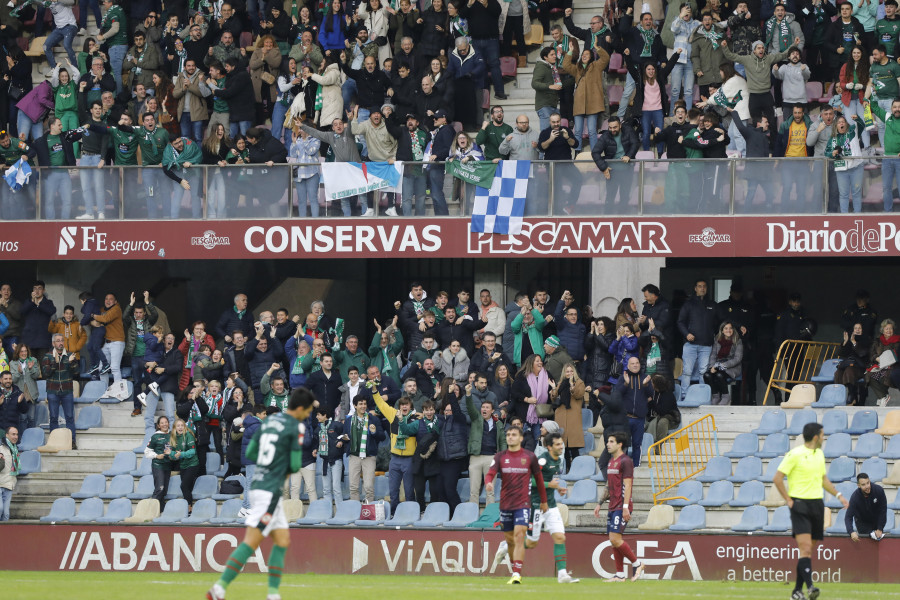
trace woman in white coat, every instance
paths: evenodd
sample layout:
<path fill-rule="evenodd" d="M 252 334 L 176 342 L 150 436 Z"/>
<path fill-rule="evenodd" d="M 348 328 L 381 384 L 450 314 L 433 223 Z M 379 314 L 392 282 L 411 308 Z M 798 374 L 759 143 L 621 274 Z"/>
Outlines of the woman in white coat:
<path fill-rule="evenodd" d="M 344 52 L 338 53 L 333 52 L 322 62 L 322 74 L 313 74 L 309 77 L 319 85 L 322 93 L 322 104 L 318 122 L 322 126 L 330 126 L 335 118 L 342 118 L 343 101 L 341 92 L 342 80 L 343 75 L 338 65 Z M 307 114 L 311 114 L 312 107 L 307 107 Z"/>
<path fill-rule="evenodd" d="M 362 2 L 359 6 L 357 13 L 364 23 L 368 30 L 369 39 L 375 40 L 379 47 L 379 67 L 383 67 L 384 61 L 392 56 L 392 50 L 388 38 L 388 34 L 390 15 L 380 0 L 368 0 L 368 2 Z"/>
<path fill-rule="evenodd" d="M 728 149 L 736 149 L 742 157 L 746 155 L 746 143 L 734 123 L 734 118 L 740 118 L 744 124 L 750 124 L 749 95 L 746 80 L 737 74 L 732 64 L 725 62 L 720 67 L 720 72 L 722 79 L 719 89 L 707 99 L 705 103 L 696 103 L 701 109 L 705 105 L 721 106 L 732 109 L 732 122 L 729 127 L 728 132 L 731 142 Z"/>

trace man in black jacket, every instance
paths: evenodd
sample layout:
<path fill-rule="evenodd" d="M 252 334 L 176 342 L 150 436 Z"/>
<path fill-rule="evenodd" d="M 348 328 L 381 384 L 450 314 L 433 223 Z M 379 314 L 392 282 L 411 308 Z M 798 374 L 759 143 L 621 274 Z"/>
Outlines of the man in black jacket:
<path fill-rule="evenodd" d="M 654 27 L 653 17 L 649 12 L 645 12 L 640 15 L 640 21 L 637 26 L 633 26 L 634 16 L 634 6 L 629 6 L 619 23 L 620 46 L 628 51 L 631 59 L 635 64 L 649 62 L 657 66 L 657 69 L 664 69 L 667 61 L 667 52 L 660 36 Z M 635 91 L 635 80 L 629 71 L 626 77 L 622 98 L 617 113 L 620 118 L 624 118 L 631 98 Z"/>
<path fill-rule="evenodd" d="M 601 15 L 595 15 L 590 18 L 590 29 L 583 29 L 576 26 L 572 18 L 573 9 L 568 7 L 565 11 L 564 24 L 568 32 L 581 41 L 583 49 L 590 49 L 600 46 L 611 55 L 616 49 L 616 45 L 617 39 L 614 31 L 607 27 Z"/>
<path fill-rule="evenodd" d="M 405 126 L 401 125 L 396 118 L 389 118 L 386 122 L 388 131 L 398 142 L 396 160 L 401 161 L 423 162 L 428 135 L 419 125 L 419 118 L 414 114 L 407 114 Z M 425 202 L 426 178 L 422 165 L 409 164 L 404 166 L 402 188 L 402 213 L 404 217 L 412 216 L 412 204 L 414 195 L 416 202 L 416 216 L 426 216 Z"/>
<path fill-rule="evenodd" d="M 435 91 L 435 84 L 431 75 L 424 75 L 421 80 L 421 88 L 416 92 L 415 99 L 415 112 L 424 128 L 429 131 L 435 128 L 434 121 L 434 114 L 443 107 L 445 111 L 452 110 L 452 104 L 453 90 L 452 85 L 446 86 L 447 93 L 442 95 Z M 448 78 L 447 82 L 452 82 Z"/>
<path fill-rule="evenodd" d="M 445 167 L 443 162 L 449 155 L 455 136 L 455 130 L 448 123 L 447 110 L 441 109 L 434 114 L 435 129 L 431 133 L 432 143 L 430 156 L 428 160 L 432 162 L 438 161 L 441 163 L 427 166 L 428 182 L 431 193 L 433 208 L 435 216 L 446 216 L 450 214 L 447 206 L 443 189 L 444 183 Z"/>
<path fill-rule="evenodd" d="M 226 73 L 226 80 L 223 88 L 215 90 L 216 95 L 226 101 L 229 109 L 230 129 L 231 138 L 236 138 L 238 133 L 246 134 L 251 127 L 255 111 L 255 101 L 253 88 L 249 72 L 240 67 L 241 61 L 232 56 L 225 61 L 224 66 Z M 212 79 L 207 78 L 207 84 L 214 88 Z"/>
<path fill-rule="evenodd" d="M 632 182 L 634 170 L 629 161 L 635 157 L 640 145 L 634 130 L 629 127 L 623 128 L 620 118 L 616 116 L 610 116 L 608 124 L 608 130 L 601 132 L 591 154 L 598 168 L 609 182 L 606 187 L 605 200 L 605 208 L 612 213 L 622 203 L 627 204 L 632 190 Z M 621 161 L 610 165 L 607 160 Z"/>
<path fill-rule="evenodd" d="M 764 192 L 765 206 L 770 206 L 775 199 L 771 164 L 763 161 L 751 161 L 745 164 L 744 176 L 747 180 L 747 192 L 745 196 L 743 208 L 743 213 L 752 213 L 753 200 L 759 186 Z M 751 158 L 765 158 L 769 156 L 770 148 L 770 135 L 768 118 L 761 113 L 751 117 L 754 127 L 749 127 L 743 124 L 739 118 L 735 118 L 734 122 L 746 143 L 746 157 Z"/>
<path fill-rule="evenodd" d="M 666 299 L 662 297 L 660 289 L 655 284 L 647 284 L 641 290 L 645 300 L 642 306 L 642 313 L 638 320 L 641 331 L 641 336 L 649 336 L 649 321 L 653 320 L 656 329 L 660 330 L 666 338 L 671 341 L 674 337 L 673 324 L 673 315 L 670 304 Z"/>
<path fill-rule="evenodd" d="M 496 343 L 496 334 L 485 330 L 482 346 L 470 357 L 470 364 L 469 371 L 483 373 L 487 375 L 490 381 L 492 381 L 496 370 L 499 366 L 504 365 L 508 368 L 508 371 L 511 375 L 515 371 L 512 360 L 504 351 L 503 347 Z"/>
<path fill-rule="evenodd" d="M 438 324 L 437 333 L 441 348 L 448 348 L 451 342 L 455 340 L 460 342 L 461 347 L 466 351 L 467 356 L 472 357 L 475 353 L 474 332 L 486 326 L 485 322 L 470 315 L 457 316 L 456 307 L 447 306 L 444 311 L 445 319 Z"/>
<path fill-rule="evenodd" d="M 694 289 L 695 295 L 689 298 L 681 309 L 677 324 L 680 332 L 685 340 L 682 353 L 683 367 L 681 379 L 681 399 L 684 399 L 692 380 L 700 381 L 701 372 L 707 363 L 714 339 L 716 324 L 716 306 L 707 296 L 708 286 L 706 280 L 698 279 L 695 283 Z"/>
<path fill-rule="evenodd" d="M 815 322 L 809 318 L 802 304 L 802 298 L 800 293 L 795 292 L 790 294 L 788 299 L 789 307 L 777 316 L 774 335 L 776 358 L 781 344 L 790 340 L 811 341 L 815 330 Z M 786 377 L 788 381 L 797 379 L 802 369 L 804 352 L 800 351 L 802 344 L 790 343 L 785 346 L 782 356 L 785 357 Z M 788 383 L 785 387 L 792 388 L 795 383 Z"/>
<path fill-rule="evenodd" d="M 849 506 L 845 514 L 845 523 L 846 529 L 853 542 L 859 541 L 860 535 L 869 537 L 879 542 L 883 537 L 887 519 L 887 499 L 883 488 L 879 484 L 872 483 L 867 473 L 858 473 L 857 478 L 858 489 L 854 491 L 849 500 Z"/>
<path fill-rule="evenodd" d="M 498 20 L 501 14 L 501 7 L 498 0 L 469 0 L 464 15 L 468 20 L 471 44 L 484 61 L 486 66 L 490 73 L 494 89 L 495 98 L 506 99 L 500 66 L 500 50 L 498 30 Z M 490 87 L 485 81 L 485 90 Z"/>
<path fill-rule="evenodd" d="M 692 164 L 685 162 L 673 162 L 668 165 L 664 190 L 665 205 L 668 211 L 680 214 L 687 212 L 687 208 L 690 204 L 691 188 Z M 688 111 L 684 105 L 677 103 L 675 108 L 673 121 L 663 129 L 656 128 L 653 137 L 654 142 L 664 141 L 668 160 L 687 158 L 684 147 L 680 140 L 688 134 L 695 126 L 688 118 Z M 694 123 L 699 115 L 699 110 L 692 109 L 695 115 Z"/>
<path fill-rule="evenodd" d="M 55 116 L 49 120 L 49 131 L 43 136 L 35 140 L 32 145 L 36 153 L 39 166 L 46 167 L 75 167 L 75 155 L 73 143 L 81 139 L 82 135 L 77 129 L 63 133 L 61 120 Z M 55 205 L 55 195 L 59 193 L 61 205 L 61 219 L 68 220 L 71 216 L 72 181 L 67 170 L 63 168 L 55 168 L 45 172 L 42 181 L 42 200 L 45 218 L 52 221 L 56 218 Z"/>
<path fill-rule="evenodd" d="M 684 137 L 682 143 L 687 148 L 702 151 L 704 159 L 727 159 L 726 150 L 730 138 L 720 124 L 720 120 L 717 114 L 712 112 L 705 112 L 701 119 L 703 126 L 702 130 L 698 127 L 695 131 Z M 717 193 L 728 180 L 726 173 L 727 166 L 724 162 L 716 161 L 708 161 L 712 164 L 701 164 L 699 169 L 701 177 L 702 186 L 699 203 L 695 210 L 699 209 L 700 214 L 714 214 L 728 211 L 722 206 L 715 206 L 724 202 L 725 195 Z"/>
<path fill-rule="evenodd" d="M 249 162 L 272 167 L 277 164 L 287 163 L 287 151 L 284 144 L 271 135 L 269 130 L 258 127 L 253 127 L 248 130 L 246 134 L 249 152 Z M 266 212 L 262 213 L 273 216 L 277 201 L 281 198 L 286 189 L 288 170 L 285 166 L 270 171 L 266 168 L 260 169 L 259 174 L 265 177 L 269 172 L 273 175 L 267 179 L 268 183 L 264 185 L 255 195 Z"/>
<path fill-rule="evenodd" d="M 224 340 L 226 346 L 232 345 L 232 333 L 237 330 L 243 331 L 245 337 L 251 337 L 254 333 L 254 324 L 255 320 L 252 312 L 248 311 L 248 296 L 243 293 L 239 293 L 234 296 L 232 307 L 224 311 L 220 317 L 215 327 L 215 331 L 219 341 Z"/>
<path fill-rule="evenodd" d="M 184 357 L 177 348 L 175 334 L 169 333 L 163 338 L 164 350 L 162 361 L 158 363 L 147 363 L 146 366 L 153 369 L 155 377 L 159 377 L 157 387 L 150 385 L 151 392 L 162 398 L 165 414 L 173 424 L 176 416 L 176 405 L 175 398 L 179 391 L 178 385 L 180 376 L 184 363 Z"/>
<path fill-rule="evenodd" d="M 367 56 L 364 60 L 362 69 L 353 69 L 345 62 L 340 65 L 345 74 L 356 82 L 358 106 L 359 106 L 358 121 L 363 122 L 369 119 L 370 113 L 368 107 L 375 106 L 379 107 L 384 103 L 384 99 L 391 87 L 390 80 L 383 70 L 377 68 L 377 59 L 373 56 Z"/>

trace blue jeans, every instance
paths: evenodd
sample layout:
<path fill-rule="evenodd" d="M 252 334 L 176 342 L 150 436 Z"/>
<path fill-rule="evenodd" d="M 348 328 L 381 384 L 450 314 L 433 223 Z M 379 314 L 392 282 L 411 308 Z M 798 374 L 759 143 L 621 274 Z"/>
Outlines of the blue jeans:
<path fill-rule="evenodd" d="M 160 206 L 160 200 L 163 196 L 160 178 L 165 178 L 159 167 L 149 167 L 141 169 L 141 176 L 145 190 L 148 218 L 153 219 L 158 219 L 161 215 Z"/>
<path fill-rule="evenodd" d="M 71 431 L 73 444 L 75 443 L 76 435 L 74 412 L 74 397 L 72 391 L 64 393 L 56 392 L 48 392 L 47 396 L 50 418 L 50 432 L 58 428 L 58 420 L 60 405 L 62 406 L 67 428 Z"/>
<path fill-rule="evenodd" d="M 426 214 L 425 203 L 426 179 L 425 174 L 404 176 L 402 186 L 402 215 L 406 217 L 412 216 L 412 199 L 415 195 L 415 203 L 416 216 L 423 216 Z M 415 167 L 411 166 L 407 169 L 417 169 L 422 167 Z"/>
<path fill-rule="evenodd" d="M 314 219 L 319 216 L 318 190 L 319 188 L 320 174 L 316 174 L 306 179 L 299 180 L 295 182 L 295 187 L 298 198 L 298 211 L 301 218 L 305 216 L 305 208 L 308 203 L 311 215 Z"/>
<path fill-rule="evenodd" d="M 674 115 L 675 103 L 683 90 L 687 111 L 692 107 L 693 96 L 694 76 L 692 68 L 692 62 L 689 58 L 685 64 L 677 63 L 673 68 L 670 74 L 669 80 L 671 84 L 670 107 L 670 115 Z"/>
<path fill-rule="evenodd" d="M 433 165 L 428 167 L 428 183 L 431 195 L 434 213 L 435 216 L 448 216 L 449 212 L 443 189 L 445 170 L 444 165 Z"/>
<path fill-rule="evenodd" d="M 249 510 L 250 509 L 249 494 L 251 482 L 255 471 L 255 464 L 249 464 L 244 466 L 245 470 L 245 480 L 242 507 Z"/>
<path fill-rule="evenodd" d="M 207 218 L 212 219 L 222 219 L 227 218 L 225 183 L 224 175 L 221 169 L 217 168 L 210 173 L 208 177 L 207 204 Z"/>
<path fill-rule="evenodd" d="M 645 151 L 650 150 L 650 136 L 656 127 L 663 130 L 664 124 L 664 111 L 660 109 L 658 110 L 644 110 L 642 113 L 642 146 Z M 664 150 L 664 144 L 661 142 L 657 144 L 657 155 L 661 156 Z"/>
<path fill-rule="evenodd" d="M 264 15 L 267 14 L 267 0 L 246 0 L 246 6 L 247 12 L 250 18 L 252 27 L 254 33 L 260 33 L 260 14 Z"/>
<path fill-rule="evenodd" d="M 323 483 L 323 498 L 338 505 L 343 501 L 343 490 L 342 486 L 343 464 L 343 460 L 337 460 L 333 465 L 325 465 L 329 473 L 323 473 L 322 481 Z"/>
<path fill-rule="evenodd" d="M 584 115 L 574 115 L 574 131 L 578 144 L 575 151 L 581 151 L 583 144 L 583 139 L 584 127 L 586 126 L 588 130 L 589 149 L 593 149 L 598 136 L 597 132 L 598 114 L 588 114 Z"/>
<path fill-rule="evenodd" d="M 239 132 L 242 135 L 246 135 L 247 131 L 252 127 L 251 121 L 231 121 L 229 125 L 229 133 L 232 138 L 236 138 Z"/>
<path fill-rule="evenodd" d="M 900 182 L 900 158 L 885 158 L 881 162 L 882 176 L 884 212 L 891 212 L 893 207 L 893 190 L 895 178 Z"/>
<path fill-rule="evenodd" d="M 399 501 L 399 493 L 401 481 L 403 485 L 405 496 L 408 500 L 414 498 L 413 473 L 412 466 L 413 456 L 403 456 L 391 455 L 389 470 L 388 474 L 389 480 L 389 490 L 391 510 L 391 515 L 395 514 Z"/>
<path fill-rule="evenodd" d="M 500 52 L 499 39 L 476 40 L 472 40 L 471 44 L 484 61 L 487 68 L 490 72 L 495 94 L 502 94 L 504 90 L 502 75 L 500 67 Z M 485 82 L 485 89 L 487 89 L 487 82 Z"/>
<path fill-rule="evenodd" d="M 700 374 L 707 364 L 708 358 L 711 351 L 711 346 L 702 346 L 688 342 L 684 343 L 682 356 L 683 366 L 681 380 L 681 399 L 683 400 L 692 379 L 701 380 Z"/>
<path fill-rule="evenodd" d="M 82 191 L 85 207 L 85 214 L 91 215 L 104 212 L 105 204 L 104 173 L 102 168 L 98 168 L 102 157 L 98 154 L 83 154 L 79 165 L 85 167 L 94 167 L 91 169 L 83 169 L 79 171 L 82 185 Z"/>
<path fill-rule="evenodd" d="M 11 497 L 14 490 L 4 488 L 0 488 L 0 522 L 9 520 Z"/>
<path fill-rule="evenodd" d="M 43 136 L 43 126 L 42 122 L 34 123 L 22 110 L 18 110 L 17 119 L 17 130 L 20 134 L 24 132 L 29 136 L 32 142 L 37 139 Z"/>
<path fill-rule="evenodd" d="M 357 93 L 357 89 L 356 81 L 348 78 L 346 82 L 342 86 L 341 90 L 344 107 L 345 112 L 350 110 L 353 96 Z"/>
<path fill-rule="evenodd" d="M 98 27 L 102 20 L 102 16 L 99 5 L 99 0 L 80 0 L 79 5 L 79 11 L 78 24 L 79 28 L 86 28 L 87 22 L 88 11 L 89 9 L 94 13 L 95 22 Z"/>
<path fill-rule="evenodd" d="M 145 435 L 151 435 L 155 430 L 155 416 L 160 398 L 157 394 L 148 391 L 145 398 L 147 405 L 144 411 L 145 431 Z M 166 392 L 161 393 L 166 416 L 170 423 L 174 423 L 175 417 L 175 401 L 174 394 Z M 137 384 L 134 388 L 137 389 Z"/>
<path fill-rule="evenodd" d="M 44 214 L 46 219 L 51 220 L 56 220 L 55 201 L 55 197 L 58 192 L 61 204 L 61 213 L 60 218 L 63 220 L 69 220 L 71 216 L 72 183 L 67 170 L 63 168 L 57 169 L 53 169 L 41 180 L 42 190 L 42 202 L 44 206 Z"/>
<path fill-rule="evenodd" d="M 203 121 L 191 121 L 189 110 L 185 110 L 182 114 L 180 121 L 181 136 L 194 140 L 197 144 L 201 144 L 203 140 L 202 136 L 203 132 Z"/>
<path fill-rule="evenodd" d="M 20 431 L 24 431 L 26 429 L 32 428 L 36 426 L 35 419 L 35 403 L 26 401 L 24 401 L 27 406 L 27 412 L 20 415 Z"/>
<path fill-rule="evenodd" d="M 839 204 L 841 213 L 849 213 L 849 208 L 850 196 L 852 192 L 853 209 L 855 213 L 860 213 L 862 209 L 862 194 L 863 170 L 863 164 L 857 166 L 844 171 L 836 171 L 839 193 Z"/>
<path fill-rule="evenodd" d="M 109 46 L 108 54 L 112 71 L 112 74 L 117 86 L 116 95 L 120 94 L 123 88 L 122 71 L 124 60 L 128 47 L 124 45 Z"/>
<path fill-rule="evenodd" d="M 635 467 L 639 466 L 641 461 L 641 452 L 644 430 L 645 419 L 641 418 L 634 418 L 628 417 L 630 433 L 632 453 L 631 457 Z"/>
<path fill-rule="evenodd" d="M 365 136 L 363 135 L 359 135 L 355 137 L 361 145 L 360 153 L 363 158 L 367 158 L 368 154 L 367 151 L 368 149 Z M 357 116 L 357 123 L 365 123 L 369 118 L 370 114 L 370 110 L 366 108 L 359 108 Z"/>
<path fill-rule="evenodd" d="M 52 68 L 56 68 L 56 61 L 53 53 L 53 49 L 61 40 L 63 44 L 71 65 L 77 65 L 77 57 L 72 45 L 75 36 L 78 30 L 77 25 L 68 25 L 61 28 L 57 28 L 48 35 L 43 46 L 43 49 L 48 61 L 48 65 Z"/>
<path fill-rule="evenodd" d="M 616 114 L 620 119 L 624 119 L 628 107 L 628 103 L 635 90 L 635 82 L 630 73 L 627 73 L 626 75 L 622 99 Z"/>
<path fill-rule="evenodd" d="M 285 106 L 282 102 L 276 102 L 273 107 L 272 122 L 272 127 L 271 131 L 273 136 L 280 140 L 283 138 L 286 149 L 290 150 L 292 132 L 290 128 L 284 126 L 284 120 L 289 107 Z"/>
<path fill-rule="evenodd" d="M 537 112 L 539 119 L 539 123 L 540 131 L 549 128 L 549 119 L 552 113 L 558 112 L 558 107 L 552 107 L 544 106 L 537 110 Z"/>
<path fill-rule="evenodd" d="M 746 156 L 746 142 L 739 130 L 735 122 L 739 118 L 736 112 L 731 116 L 733 117 L 728 129 L 728 133 L 730 140 L 728 147 L 729 149 L 733 149 L 739 152 L 741 157 Z"/>
<path fill-rule="evenodd" d="M 873 110 L 873 117 L 879 132 L 879 140 L 883 142 L 885 138 L 885 122 L 875 116 Z M 885 111 L 886 115 L 891 115 L 891 107 L 893 100 L 888 99 L 886 100 L 878 100 L 877 102 L 880 107 Z"/>
<path fill-rule="evenodd" d="M 739 74 L 744 78 L 746 78 L 746 71 L 744 65 L 736 62 L 734 65 L 735 71 Z"/>
<path fill-rule="evenodd" d="M 121 372 L 121 361 L 124 353 L 125 341 L 109 341 L 104 344 L 102 350 L 110 367 L 114 382 L 118 381 L 122 379 Z"/>
<path fill-rule="evenodd" d="M 864 122 L 864 106 L 855 95 L 850 101 L 850 105 L 843 107 L 843 115 L 847 118 L 848 122 L 855 124 L 855 126 L 859 127 L 859 125 L 853 117 L 858 117 L 860 122 Z M 861 147 L 869 147 L 870 143 L 870 134 L 868 130 L 863 128 L 861 134 Z"/>

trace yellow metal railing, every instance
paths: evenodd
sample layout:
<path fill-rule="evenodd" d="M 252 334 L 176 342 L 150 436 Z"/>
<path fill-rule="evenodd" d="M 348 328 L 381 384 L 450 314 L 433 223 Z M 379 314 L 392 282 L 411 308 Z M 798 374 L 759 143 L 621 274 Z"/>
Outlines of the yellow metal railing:
<path fill-rule="evenodd" d="M 666 494 L 677 487 L 680 483 L 696 475 L 704 470 L 708 461 L 714 456 L 718 455 L 718 445 L 714 415 L 708 414 L 703 417 L 674 432 L 653 444 L 648 451 L 649 466 L 651 470 L 654 504 L 659 504 L 668 500 L 682 498 L 677 496 L 667 496 Z"/>
<path fill-rule="evenodd" d="M 779 347 L 771 375 L 769 379 L 763 404 L 766 405 L 772 388 L 786 392 L 790 392 L 790 385 L 802 383 L 812 383 L 812 379 L 820 370 L 824 362 L 837 357 L 840 347 L 838 343 L 795 340 L 785 340 Z"/>

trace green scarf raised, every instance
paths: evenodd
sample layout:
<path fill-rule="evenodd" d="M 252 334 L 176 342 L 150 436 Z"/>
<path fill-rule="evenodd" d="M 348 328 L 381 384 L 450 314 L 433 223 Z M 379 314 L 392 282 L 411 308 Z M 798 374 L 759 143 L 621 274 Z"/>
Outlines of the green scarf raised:
<path fill-rule="evenodd" d="M 778 22 L 774 16 L 767 20 L 765 25 L 766 31 L 766 48 L 768 49 L 776 33 L 777 27 L 778 44 L 776 49 L 779 53 L 790 47 L 792 39 L 789 24 L 786 18 Z"/>
<path fill-rule="evenodd" d="M 324 457 L 328 457 L 328 427 L 332 420 L 327 420 L 329 421 L 319 423 L 319 440 L 318 455 Z"/>
<path fill-rule="evenodd" d="M 406 450 L 406 440 L 409 436 L 403 431 L 403 427 L 408 424 L 410 417 L 414 414 L 411 412 L 405 416 L 401 417 L 395 442 L 395 448 L 399 450 Z"/>
<path fill-rule="evenodd" d="M 651 29 L 637 28 L 643 39 L 644 44 L 639 57 L 652 57 L 652 45 L 657 35 L 658 35 L 655 29 Z"/>
<path fill-rule="evenodd" d="M 20 467 L 19 452 L 16 444 L 10 442 L 8 438 L 5 441 L 5 442 L 11 453 L 12 460 L 12 464 L 10 468 L 10 475 L 14 476 L 18 475 L 18 472 Z"/>
<path fill-rule="evenodd" d="M 367 438 L 369 430 L 368 426 L 369 422 L 369 415 L 367 412 L 362 419 L 355 415 L 352 417 L 351 434 L 351 454 L 355 454 L 364 459 L 367 457 L 366 451 L 367 447 Z"/>

